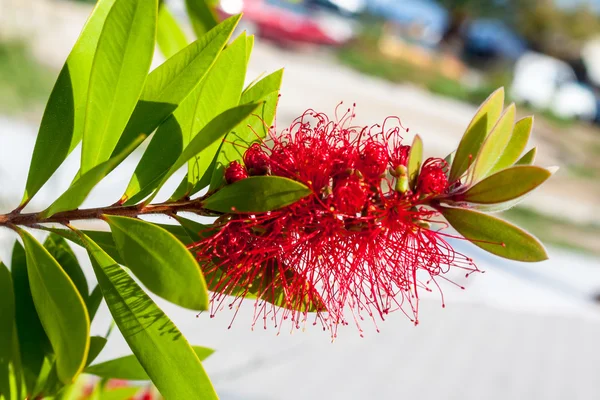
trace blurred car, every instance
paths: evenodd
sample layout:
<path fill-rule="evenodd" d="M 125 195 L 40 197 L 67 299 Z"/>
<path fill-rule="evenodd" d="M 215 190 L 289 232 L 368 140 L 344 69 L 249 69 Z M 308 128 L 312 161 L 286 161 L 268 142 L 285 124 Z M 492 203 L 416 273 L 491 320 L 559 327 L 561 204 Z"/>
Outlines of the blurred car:
<path fill-rule="evenodd" d="M 223 17 L 244 12 L 243 25 L 250 33 L 282 44 L 299 43 L 304 43 L 333 46 L 340 46 L 351 40 L 355 35 L 353 25 L 346 19 L 339 15 L 323 10 L 314 10 L 301 1 L 271 0 L 221 0 L 217 9 Z"/>
<path fill-rule="evenodd" d="M 526 49 L 526 45 L 523 39 L 522 39 L 502 21 L 495 19 L 477 19 L 467 24 L 464 34 L 465 38 L 465 52 L 476 57 L 492 59 L 497 58 L 515 61 L 525 53 Z"/>

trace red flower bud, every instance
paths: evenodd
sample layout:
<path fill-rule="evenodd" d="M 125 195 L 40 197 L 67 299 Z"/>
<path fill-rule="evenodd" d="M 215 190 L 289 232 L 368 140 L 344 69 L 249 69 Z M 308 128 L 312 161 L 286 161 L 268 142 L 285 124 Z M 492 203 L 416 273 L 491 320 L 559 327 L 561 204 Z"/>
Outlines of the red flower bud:
<path fill-rule="evenodd" d="M 257 175 L 267 175 L 270 171 L 270 160 L 268 156 L 260 145 L 256 143 L 254 143 L 247 149 L 243 157 L 245 165 L 250 175 L 254 176 Z"/>
<path fill-rule="evenodd" d="M 437 195 L 445 193 L 449 185 L 445 170 L 447 166 L 446 162 L 442 159 L 433 158 L 429 158 L 424 163 L 417 181 L 417 192 L 421 194 L 428 194 Z"/>
<path fill-rule="evenodd" d="M 226 169 L 224 173 L 226 182 L 229 184 L 239 181 L 248 177 L 248 172 L 247 174 L 246 168 L 237 161 L 232 161 Z"/>

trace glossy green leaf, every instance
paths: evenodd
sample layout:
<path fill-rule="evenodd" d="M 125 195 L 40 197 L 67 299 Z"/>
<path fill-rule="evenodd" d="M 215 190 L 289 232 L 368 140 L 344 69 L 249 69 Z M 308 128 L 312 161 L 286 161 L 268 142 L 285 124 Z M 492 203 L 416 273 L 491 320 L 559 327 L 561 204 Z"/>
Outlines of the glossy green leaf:
<path fill-rule="evenodd" d="M 44 242 L 44 246 L 50 254 L 61 266 L 70 278 L 85 302 L 88 298 L 89 292 L 87 280 L 79 263 L 75 255 L 64 238 L 56 234 L 51 233 Z"/>
<path fill-rule="evenodd" d="M 86 368 L 85 372 L 91 374 L 104 378 L 111 379 L 134 380 L 150 380 L 147 374 L 140 363 L 134 355 L 129 355 L 97 364 Z M 205 347 L 197 346 L 192 346 L 192 348 L 201 362 L 213 354 L 214 350 Z"/>
<path fill-rule="evenodd" d="M 513 132 L 507 145 L 497 162 L 490 171 L 489 174 L 493 173 L 511 166 L 517 161 L 523 152 L 529 140 L 533 126 L 533 116 L 528 116 L 516 122 L 514 128 Z"/>
<path fill-rule="evenodd" d="M 549 178 L 553 174 L 548 170 L 540 167 L 532 166 L 517 166 L 511 168 L 505 169 L 489 176 L 472 187 L 460 196 L 461 200 L 473 203 L 490 204 L 507 202 L 518 198 L 525 195 L 535 189 Z"/>
<path fill-rule="evenodd" d="M 142 135 L 120 154 L 96 166 L 87 172 L 83 174 L 76 180 L 72 184 L 65 192 L 42 213 L 43 217 L 47 218 L 59 212 L 77 209 L 84 201 L 95 186 L 111 172 L 143 141 L 144 137 Z"/>
<path fill-rule="evenodd" d="M 114 149 L 135 108 L 145 83 L 154 52 L 158 6 L 158 0 L 120 0 L 115 2 L 106 19 L 105 24 L 99 39 L 90 75 L 90 83 L 87 101 L 83 134 L 81 165 L 81 174 L 85 174 L 110 159 Z"/>
<path fill-rule="evenodd" d="M 202 224 L 198 222 L 176 215 L 175 217 L 187 234 L 192 242 L 198 241 L 202 239 L 205 235 L 210 226 Z M 187 245 L 191 243 L 183 243 Z"/>
<path fill-rule="evenodd" d="M 246 104 L 227 110 L 220 114 L 208 123 L 192 140 L 186 147 L 168 171 L 163 175 L 152 196 L 145 200 L 146 205 L 151 201 L 169 178 L 190 159 L 201 152 L 212 144 L 222 139 L 225 135 L 239 124 L 249 115 L 256 110 L 259 104 Z"/>
<path fill-rule="evenodd" d="M 113 216 L 105 216 L 106 220 L 109 224 L 118 250 L 126 265 L 150 291 L 173 303 L 186 308 L 197 310 L 207 310 L 209 300 L 206 284 L 194 257 L 179 240 L 167 231 L 151 223 L 132 218 Z"/>
<path fill-rule="evenodd" d="M 265 212 L 281 208 L 291 204 L 311 194 L 311 190 L 304 185 L 296 181 L 290 179 L 274 176 L 253 176 L 225 186 L 203 202 L 203 207 L 211 210 L 225 213 L 229 213 L 233 211 L 242 212 Z"/>
<path fill-rule="evenodd" d="M 134 112 L 113 152 L 113 156 L 124 150 L 138 135 L 151 133 L 191 94 L 205 76 L 214 63 L 218 55 L 229 39 L 239 20 L 239 15 L 228 19 L 211 31 L 176 54 L 150 73 Z M 154 171 L 157 167 L 153 164 L 168 164 L 159 171 L 169 167 L 168 160 L 174 161 L 181 151 L 181 143 L 177 145 L 178 137 L 157 132 L 153 138 L 128 188 L 126 193 L 130 198 L 141 185 L 149 179 L 145 176 L 152 176 L 145 170 Z"/>
<path fill-rule="evenodd" d="M 27 268 L 33 301 L 43 327 L 49 339 L 56 356 L 57 374 L 61 382 L 65 384 L 71 383 L 83 369 L 89 348 L 89 336 L 90 322 L 85 305 L 74 284 L 58 263 L 38 241 L 26 231 L 19 229 L 18 232 L 24 242 L 27 264 Z"/>
<path fill-rule="evenodd" d="M 410 186 L 413 190 L 415 189 L 423 158 L 423 145 L 422 140 L 419 135 L 416 135 L 412 143 L 407 163 L 407 167 Z"/>
<path fill-rule="evenodd" d="M 86 306 L 89 315 L 90 321 L 93 321 L 100 305 L 102 301 L 103 297 L 101 289 L 97 284 L 89 296 L 86 300 Z"/>
<path fill-rule="evenodd" d="M 185 0 L 187 12 L 192 24 L 192 27 L 198 38 L 218 24 L 218 20 L 214 8 L 206 2 L 208 0 Z"/>
<path fill-rule="evenodd" d="M 546 260 L 548 256 L 542 244 L 533 236 L 521 229 L 505 221 L 478 211 L 466 209 L 440 207 L 440 211 L 453 228 L 475 245 L 491 253 L 507 259 L 528 262 L 534 262 Z"/>
<path fill-rule="evenodd" d="M 184 33 L 174 16 L 173 16 L 165 5 L 161 5 L 158 15 L 157 36 L 157 43 L 162 53 L 167 59 L 188 45 L 188 42 Z"/>
<path fill-rule="evenodd" d="M 107 342 L 107 338 L 100 336 L 90 336 L 90 345 L 87 359 L 85 365 L 88 366 L 94 361 L 103 349 Z M 87 368 L 86 370 L 83 372 L 87 372 Z"/>
<path fill-rule="evenodd" d="M 486 137 L 495 125 L 502 112 L 504 104 L 504 89 L 500 88 L 493 93 L 480 107 L 465 132 L 457 149 L 451 169 L 449 179 L 452 182 L 460 178 L 474 162 Z"/>
<path fill-rule="evenodd" d="M 515 164 L 515 166 L 520 165 L 532 165 L 535 161 L 536 156 L 537 152 L 537 147 L 535 147 L 530 150 L 518 160 Z"/>
<path fill-rule="evenodd" d="M 98 246 L 87 237 L 82 236 L 92 260 L 92 264 L 112 316 L 132 351 L 153 383 L 166 399 L 217 399 L 217 396 L 198 358 L 185 338 L 173 323 L 130 276 Z"/>
<path fill-rule="evenodd" d="M 16 303 L 15 307 L 16 311 L 16 321 L 22 369 L 27 393 L 34 394 L 37 379 L 40 374 L 44 362 L 45 354 L 52 351 L 50 344 L 42 326 L 33 302 L 27 271 L 27 264 L 25 251 L 19 242 L 15 242 L 12 253 L 11 268 Z"/>
<path fill-rule="evenodd" d="M 3 395 L 7 399 L 12 399 L 12 393 L 10 380 L 11 364 L 14 368 L 13 360 L 15 343 L 17 338 L 14 336 L 16 332 L 15 311 L 15 300 L 12 280 L 10 272 L 4 263 L 0 262 L 0 356 L 0 399 Z"/>
<path fill-rule="evenodd" d="M 263 102 L 262 106 L 258 109 L 256 113 L 250 116 L 234 130 L 229 133 L 220 150 L 217 156 L 210 185 L 210 191 L 217 188 L 224 182 L 224 168 L 231 162 L 235 160 L 239 161 L 243 159 L 243 152 L 254 142 L 266 136 L 270 127 L 274 121 L 281 83 L 283 75 L 283 68 L 267 76 L 256 83 L 242 94 L 240 104 L 255 102 Z M 198 185 L 192 190 L 192 194 L 202 189 L 202 185 Z"/>
<path fill-rule="evenodd" d="M 186 246 L 194 242 L 186 228 L 180 225 L 162 224 L 155 224 L 171 233 L 174 236 Z M 177 220 L 181 217 L 177 216 Z"/>
<path fill-rule="evenodd" d="M 133 398 L 136 394 L 142 390 L 141 388 L 136 386 L 130 387 L 121 387 L 115 388 L 108 390 L 103 390 L 98 400 L 129 400 Z"/>
<path fill-rule="evenodd" d="M 93 231 L 83 230 L 82 232 L 88 236 L 115 260 L 120 264 L 124 264 L 122 260 L 114 242 L 111 232 L 105 231 Z M 41 229 L 57 234 L 72 242 L 77 244 L 80 246 L 85 247 L 80 237 L 73 231 L 66 229 L 47 227 L 41 227 Z"/>
<path fill-rule="evenodd" d="M 39 190 L 47 181 L 77 145 L 82 137 L 89 83 L 89 78 L 95 51 L 105 19 L 115 0 L 99 0 L 96 5 L 66 61 L 59 75 L 46 106 L 36 141 L 28 176 L 25 191 L 21 204 L 26 204 Z"/>
<path fill-rule="evenodd" d="M 251 54 L 254 47 L 254 44 L 255 40 L 254 35 L 248 35 L 246 38 L 246 64 L 247 62 L 247 65 L 250 60 Z"/>
<path fill-rule="evenodd" d="M 487 176 L 492 167 L 497 163 L 504 151 L 511 138 L 515 123 L 516 109 L 512 103 L 505 111 L 484 142 L 474 162 L 471 174 L 471 182 L 477 182 Z"/>

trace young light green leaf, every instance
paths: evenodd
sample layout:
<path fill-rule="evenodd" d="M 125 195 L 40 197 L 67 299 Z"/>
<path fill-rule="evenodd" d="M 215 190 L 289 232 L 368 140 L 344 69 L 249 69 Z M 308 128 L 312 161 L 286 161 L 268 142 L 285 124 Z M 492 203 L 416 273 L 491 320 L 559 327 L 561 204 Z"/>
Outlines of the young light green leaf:
<path fill-rule="evenodd" d="M 206 0 L 185 0 L 187 12 L 190 18 L 194 32 L 199 37 L 211 29 L 219 23 L 215 11 Z"/>
<path fill-rule="evenodd" d="M 46 106 L 36 141 L 28 176 L 25 191 L 21 204 L 23 207 L 37 193 L 77 145 L 82 137 L 89 83 L 89 78 L 95 51 L 105 20 L 115 0 L 99 0 L 96 5 L 66 61 L 59 75 Z"/>
<path fill-rule="evenodd" d="M 528 116 L 516 122 L 514 128 L 513 132 L 507 145 L 497 163 L 492 168 L 489 173 L 490 174 L 509 167 L 513 165 L 517 161 L 527 145 L 533 126 L 533 116 Z"/>
<path fill-rule="evenodd" d="M 254 35 L 248 35 L 246 38 L 246 61 L 247 65 L 250 60 L 251 55 L 254 45 Z"/>
<path fill-rule="evenodd" d="M 537 147 L 535 147 L 530 150 L 518 160 L 515 164 L 515 166 L 520 165 L 533 165 L 534 162 L 536 157 L 537 151 Z"/>
<path fill-rule="evenodd" d="M 492 167 L 496 164 L 510 140 L 514 128 L 516 112 L 515 104 L 511 104 L 505 111 L 484 142 L 475 160 L 471 173 L 471 182 L 477 182 L 487 176 Z"/>
<path fill-rule="evenodd" d="M 122 151 L 137 137 L 141 134 L 148 134 L 154 131 L 194 90 L 205 76 L 214 63 L 218 55 L 229 39 L 239 20 L 239 15 L 228 19 L 211 31 L 176 54 L 150 73 L 148 77 L 135 109 L 117 145 L 112 153 L 113 157 Z M 165 156 L 162 152 L 158 158 L 155 154 L 153 161 Z"/>
<path fill-rule="evenodd" d="M 158 6 L 158 0 L 120 0 L 115 2 L 107 17 L 99 39 L 90 75 L 90 84 L 86 108 L 81 161 L 81 171 L 82 175 L 110 159 L 117 143 L 133 112 L 146 80 L 154 52 Z"/>
<path fill-rule="evenodd" d="M 281 84 L 283 73 L 283 68 L 267 76 L 258 82 L 243 93 L 240 100 L 240 104 L 263 101 L 262 106 L 257 110 L 256 115 L 252 115 L 248 118 L 234 130 L 228 134 L 219 151 L 212 172 L 212 179 L 210 183 L 210 190 L 216 189 L 223 183 L 224 177 L 224 168 L 230 163 L 235 160 L 239 161 L 243 159 L 243 155 L 244 149 L 248 148 L 252 143 L 266 136 L 271 125 L 274 121 L 279 94 L 279 89 Z M 197 184 L 191 192 L 193 194 L 201 190 L 203 185 Z M 209 167 L 208 172 L 212 171 Z"/>
<path fill-rule="evenodd" d="M 15 336 L 16 331 L 15 312 L 15 299 L 11 274 L 6 265 L 0 261 L 0 328 L 0 366 L 0 398 L 12 399 L 10 379 L 9 380 L 11 369 L 15 367 L 13 361 L 14 355 L 14 349 L 17 339 Z M 20 369 L 17 373 L 21 373 Z"/>
<path fill-rule="evenodd" d="M 169 58 L 182 49 L 187 46 L 188 43 L 185 34 L 175 18 L 163 3 L 160 7 L 158 15 L 157 36 L 157 42 L 160 49 L 165 58 Z"/>
<path fill-rule="evenodd" d="M 130 387 L 120 387 L 102 391 L 99 398 L 93 400 L 128 400 L 134 398 L 137 393 L 141 391 L 140 387 L 134 386 Z"/>
<path fill-rule="evenodd" d="M 29 395 L 34 395 L 37 380 L 43 366 L 45 355 L 52 352 L 52 349 L 40 321 L 34 305 L 30 288 L 27 272 L 27 265 L 25 251 L 19 242 L 15 242 L 13 249 L 11 264 L 11 269 L 16 302 L 15 306 L 16 314 L 16 321 L 21 363 L 26 390 Z"/>
<path fill-rule="evenodd" d="M 94 361 L 103 349 L 107 342 L 107 338 L 100 336 L 90 336 L 90 346 L 87 359 L 85 365 L 88 366 Z M 87 369 L 83 371 L 87 373 Z"/>
<path fill-rule="evenodd" d="M 222 139 L 226 133 L 232 130 L 254 111 L 260 104 L 245 104 L 225 111 L 218 115 L 205 126 L 191 141 L 185 148 L 176 161 L 162 177 L 154 192 L 149 198 L 145 200 L 146 204 L 150 203 L 167 180 L 181 167 L 190 159 L 201 152 L 212 144 Z"/>
<path fill-rule="evenodd" d="M 134 355 L 130 355 L 119 358 L 103 362 L 86 368 L 85 372 L 106 379 L 139 380 L 148 380 L 150 379 L 142 366 L 138 360 Z M 205 347 L 197 346 L 191 346 L 201 362 L 214 353 L 214 350 Z"/>
<path fill-rule="evenodd" d="M 553 174 L 548 170 L 540 167 L 532 166 L 518 166 L 506 169 L 489 176 L 472 187 L 459 197 L 460 199 L 471 203 L 489 204 L 504 203 L 522 197 L 536 188 L 548 179 Z"/>
<path fill-rule="evenodd" d="M 144 137 L 142 135 L 120 154 L 96 166 L 79 177 L 79 179 L 75 180 L 65 192 L 42 213 L 45 218 L 49 217 L 59 212 L 77 209 L 84 201 L 95 186 L 114 169 L 143 141 Z"/>
<path fill-rule="evenodd" d="M 440 211 L 453 228 L 473 244 L 491 253 L 507 259 L 526 262 L 536 262 L 546 260 L 548 256 L 542 244 L 533 236 L 521 229 L 505 221 L 478 211 L 466 209 L 439 207 Z"/>
<path fill-rule="evenodd" d="M 410 186 L 414 191 L 416 187 L 417 180 L 421 166 L 423 157 L 423 144 L 421 139 L 419 135 L 416 135 L 413 140 L 409 154 L 407 165 L 408 174 Z"/>
<path fill-rule="evenodd" d="M 310 189 L 298 182 L 290 179 L 274 176 L 256 176 L 244 179 L 224 187 L 205 200 L 202 206 L 207 209 L 219 212 L 229 213 L 235 210 L 237 212 L 264 212 L 282 208 L 295 202 L 312 193 Z"/>
<path fill-rule="evenodd" d="M 60 264 L 62 268 L 67 274 L 74 284 L 84 301 L 86 301 L 89 295 L 87 280 L 79 263 L 74 253 L 67 243 L 66 240 L 57 234 L 51 233 L 44 242 L 44 246 L 55 260 Z"/>
<path fill-rule="evenodd" d="M 97 277 L 114 320 L 137 359 L 154 384 L 166 399 L 214 399 L 218 398 L 198 358 L 185 338 L 173 323 L 129 275 L 97 245 L 83 234 L 79 233 L 87 248 Z"/>
<path fill-rule="evenodd" d="M 18 232 L 24 242 L 27 264 L 28 275 L 34 304 L 38 315 L 51 344 L 56 356 L 56 366 L 58 378 L 65 384 L 70 384 L 83 369 L 89 348 L 89 335 L 90 323 L 87 311 L 84 303 L 74 284 L 58 263 L 36 239 L 26 231 L 19 228 Z"/>
<path fill-rule="evenodd" d="M 472 164 L 478 154 L 483 143 L 487 135 L 495 125 L 502 112 L 504 104 L 504 89 L 500 88 L 493 93 L 480 107 L 465 132 L 461 140 L 455 155 L 450 172 L 449 181 L 453 182 L 461 177 Z"/>
<path fill-rule="evenodd" d="M 113 216 L 105 216 L 105 220 L 109 223 L 117 248 L 126 265 L 150 291 L 173 303 L 186 308 L 197 310 L 207 310 L 209 299 L 206 284 L 194 257 L 179 240 L 167 231 L 151 223 L 132 218 Z"/>

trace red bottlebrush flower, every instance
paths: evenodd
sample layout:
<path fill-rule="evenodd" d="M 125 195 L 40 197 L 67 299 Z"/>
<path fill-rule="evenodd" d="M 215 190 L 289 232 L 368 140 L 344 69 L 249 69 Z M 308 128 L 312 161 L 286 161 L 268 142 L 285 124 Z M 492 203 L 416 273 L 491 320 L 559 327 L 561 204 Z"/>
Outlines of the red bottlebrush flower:
<path fill-rule="evenodd" d="M 422 194 L 430 194 L 437 195 L 445 193 L 449 185 L 448 179 L 446 174 L 447 164 L 443 159 L 435 158 L 429 158 L 423 164 L 417 183 L 417 191 Z"/>
<path fill-rule="evenodd" d="M 384 319 L 389 312 L 401 310 L 416 324 L 419 292 L 438 286 L 436 279 L 453 268 L 465 269 L 468 274 L 477 270 L 471 259 L 455 251 L 439 230 L 430 228 L 439 212 L 422 206 L 431 196 L 444 191 L 448 182 L 438 174 L 446 167 L 436 160 L 425 163 L 419 189 L 428 197 L 395 190 L 398 176 L 386 175 L 386 171 L 405 164 L 410 147 L 401 145 L 403 128 L 397 124 L 360 128 L 352 127 L 352 110 L 334 123 L 323 114 L 309 110 L 279 135 L 271 134 L 262 143 L 252 145 L 243 157 L 249 172 L 268 166 L 271 174 L 299 181 L 311 189 L 312 194 L 289 206 L 269 212 L 251 214 L 231 213 L 201 234 L 206 238 L 191 246 L 203 268 L 209 286 L 213 292 L 211 315 L 227 306 L 233 309 L 247 295 L 256 298 L 254 322 L 261 318 L 266 329 L 268 319 L 281 328 L 282 320 L 290 320 L 297 329 L 309 320 L 309 313 L 315 312 L 313 324 L 319 323 L 335 337 L 339 325 L 346 325 L 352 319 L 359 328 L 363 319 Z"/>
<path fill-rule="evenodd" d="M 248 177 L 248 173 L 245 166 L 240 164 L 238 161 L 232 161 L 226 169 L 224 173 L 226 182 L 229 184 L 239 181 Z"/>
<path fill-rule="evenodd" d="M 244 157 L 244 163 L 251 176 L 252 175 L 265 175 L 269 173 L 270 169 L 270 161 L 268 156 L 265 152 L 263 148 L 259 145 L 255 143 L 245 152 Z"/>

